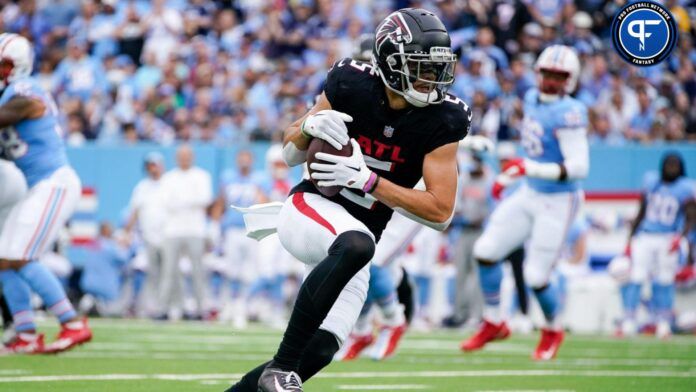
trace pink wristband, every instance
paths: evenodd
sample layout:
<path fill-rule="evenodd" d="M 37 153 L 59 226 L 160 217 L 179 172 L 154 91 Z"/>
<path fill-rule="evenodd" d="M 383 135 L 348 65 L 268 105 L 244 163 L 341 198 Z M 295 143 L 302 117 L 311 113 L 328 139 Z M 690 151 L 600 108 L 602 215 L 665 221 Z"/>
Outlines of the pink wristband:
<path fill-rule="evenodd" d="M 378 177 L 374 172 L 372 172 L 368 180 L 365 184 L 362 190 L 366 193 L 370 193 L 374 190 Z"/>

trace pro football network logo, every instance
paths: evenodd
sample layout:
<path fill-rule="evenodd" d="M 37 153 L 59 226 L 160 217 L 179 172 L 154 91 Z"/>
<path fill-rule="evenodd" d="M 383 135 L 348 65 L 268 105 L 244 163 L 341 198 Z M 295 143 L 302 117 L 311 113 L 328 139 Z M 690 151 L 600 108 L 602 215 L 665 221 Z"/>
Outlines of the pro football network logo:
<path fill-rule="evenodd" d="M 642 1 L 627 4 L 615 16 L 612 25 L 612 40 L 615 49 L 624 60 L 636 66 L 649 66 L 657 64 L 667 58 L 674 48 L 678 38 L 678 31 L 674 17 L 666 8 L 657 3 L 649 1 Z"/>

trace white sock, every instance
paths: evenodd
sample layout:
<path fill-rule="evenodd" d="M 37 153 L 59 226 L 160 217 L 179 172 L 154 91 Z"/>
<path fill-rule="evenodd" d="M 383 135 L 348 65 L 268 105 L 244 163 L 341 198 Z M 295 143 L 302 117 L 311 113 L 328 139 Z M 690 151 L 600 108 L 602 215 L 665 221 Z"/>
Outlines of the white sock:
<path fill-rule="evenodd" d="M 21 332 L 16 335 L 19 337 L 23 340 L 32 342 L 37 340 L 39 335 L 38 334 L 34 332 L 34 333 Z"/>
<path fill-rule="evenodd" d="M 362 336 L 370 334 L 372 331 L 372 327 L 370 322 L 369 311 L 368 314 L 360 315 L 354 326 L 353 331 L 356 335 Z"/>
<path fill-rule="evenodd" d="M 384 325 L 391 327 L 396 327 L 405 323 L 404 307 L 394 299 L 394 301 L 391 301 L 383 307 L 379 306 L 382 311 L 384 319 Z"/>
<path fill-rule="evenodd" d="M 494 305 L 490 305 L 486 304 L 483 310 L 483 318 L 488 321 L 494 324 L 501 324 L 500 308 L 499 304 Z"/>
<path fill-rule="evenodd" d="M 81 320 L 76 320 L 74 321 L 70 321 L 63 324 L 63 326 L 67 329 L 75 330 L 84 328 L 84 322 Z"/>

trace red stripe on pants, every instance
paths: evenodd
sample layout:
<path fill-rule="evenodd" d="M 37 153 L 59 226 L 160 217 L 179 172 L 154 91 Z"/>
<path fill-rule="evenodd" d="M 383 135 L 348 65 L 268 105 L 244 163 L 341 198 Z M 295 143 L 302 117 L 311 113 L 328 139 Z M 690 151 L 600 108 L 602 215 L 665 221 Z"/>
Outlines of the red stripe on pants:
<path fill-rule="evenodd" d="M 313 220 L 323 226 L 330 231 L 333 235 L 337 234 L 333 226 L 325 219 L 314 209 L 305 202 L 303 192 L 299 192 L 294 194 L 293 195 L 293 205 L 297 208 L 299 212 Z"/>

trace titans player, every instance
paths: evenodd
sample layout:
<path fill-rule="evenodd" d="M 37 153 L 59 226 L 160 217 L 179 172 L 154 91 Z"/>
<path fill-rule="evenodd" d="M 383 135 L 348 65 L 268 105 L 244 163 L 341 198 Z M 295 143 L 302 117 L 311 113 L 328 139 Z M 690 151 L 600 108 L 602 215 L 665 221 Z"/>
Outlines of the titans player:
<path fill-rule="evenodd" d="M 57 108 L 51 96 L 40 88 L 38 83 L 31 77 L 33 53 L 31 45 L 26 39 L 17 34 L 0 34 L 0 87 L 2 91 L 0 98 L 0 158 L 13 161 L 22 173 L 28 187 L 28 193 L 13 206 L 0 232 L 0 279 L 7 302 L 13 315 L 17 336 L 5 349 L 11 352 L 26 352 L 33 353 L 62 351 L 90 340 L 92 334 L 85 320 L 80 320 L 57 278 L 37 260 L 53 243 L 58 233 L 74 210 L 80 195 L 81 183 L 75 172 L 69 167 L 62 139 L 62 130 L 59 125 Z M 61 329 L 56 341 L 44 346 L 43 335 L 37 334 L 30 302 L 30 288 L 40 296 L 47 308 L 61 322 Z"/>
<path fill-rule="evenodd" d="M 567 233 L 583 200 L 579 180 L 588 175 L 589 157 L 587 135 L 587 108 L 568 94 L 575 90 L 580 69 L 578 57 L 570 47 L 555 45 L 543 50 L 535 66 L 538 77 L 538 89 L 531 89 L 524 97 L 524 119 L 522 127 L 522 142 L 526 155 L 524 159 L 513 160 L 504 165 L 493 187 L 494 197 L 516 178 L 526 177 L 525 183 L 495 209 L 483 233 L 474 246 L 474 257 L 478 260 L 480 281 L 485 300 L 483 322 L 479 331 L 460 346 L 465 351 L 479 350 L 490 341 L 506 338 L 510 332 L 500 314 L 499 303 L 502 274 L 501 259 L 528 241 L 524 266 L 525 281 L 532 288 L 546 319 L 546 327 L 542 329 L 541 339 L 533 355 L 533 359 L 546 360 L 554 357 L 563 339 L 563 333 L 559 319 L 559 295 L 550 278 Z"/>
<path fill-rule="evenodd" d="M 631 265 L 628 282 L 621 287 L 624 315 L 621 330 L 622 336 L 630 336 L 636 333 L 635 315 L 640 299 L 641 286 L 648 280 L 652 281 L 652 297 L 657 318 L 656 337 L 665 338 L 671 335 L 670 319 L 672 315 L 675 289 L 674 282 L 679 263 L 680 246 L 696 222 L 696 189 L 692 181 L 687 178 L 681 156 L 676 153 L 667 153 L 662 160 L 660 174 L 650 173 L 646 176 L 639 212 L 631 227 L 629 239 L 625 254 L 631 258 Z"/>

